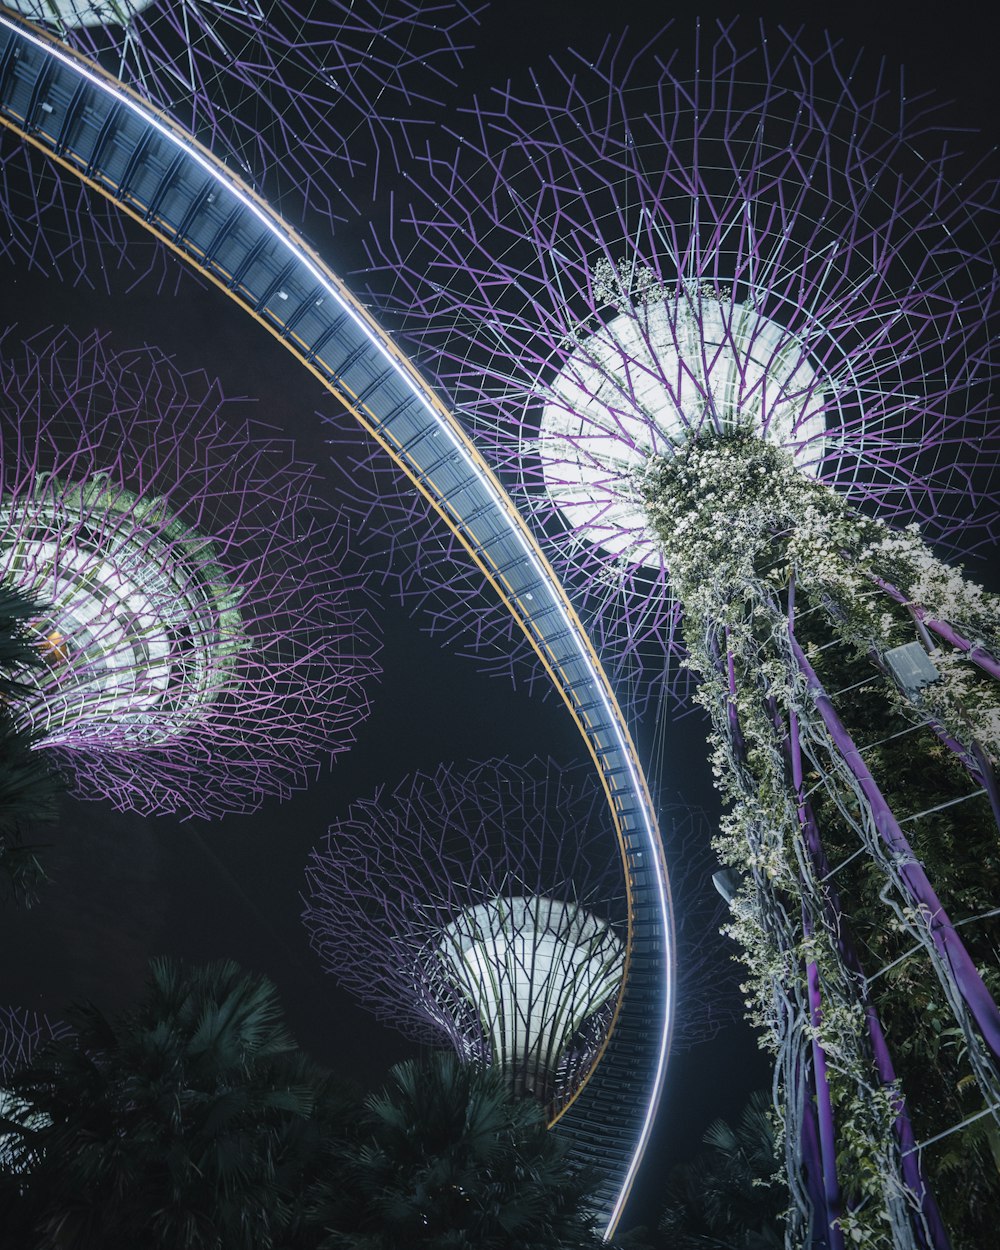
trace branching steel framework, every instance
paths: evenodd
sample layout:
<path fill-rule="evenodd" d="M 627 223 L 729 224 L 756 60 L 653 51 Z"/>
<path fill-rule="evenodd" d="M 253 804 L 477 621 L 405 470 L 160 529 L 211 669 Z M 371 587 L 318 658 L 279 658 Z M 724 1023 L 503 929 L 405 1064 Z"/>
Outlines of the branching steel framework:
<path fill-rule="evenodd" d="M 366 684 L 378 671 L 376 633 L 361 575 L 350 572 L 349 533 L 340 518 L 318 500 L 315 472 L 293 459 L 291 445 L 260 424 L 230 424 L 219 385 L 200 373 L 183 374 L 157 350 L 114 351 L 105 336 L 41 335 L 21 345 L 9 331 L 0 344 L 0 575 L 41 605 L 31 627 L 47 664 L 23 678 L 33 693 L 16 704 L 16 714 L 67 769 L 78 796 L 103 798 L 122 809 L 208 815 L 256 809 L 267 794 L 286 795 L 350 743 L 368 708 Z"/>
<path fill-rule="evenodd" d="M 370 190 L 376 185 L 383 148 L 393 166 L 435 106 L 434 91 L 450 84 L 467 39 L 474 29 L 477 6 L 451 0 L 414 5 L 403 0 L 282 0 L 13 0 L 8 7 L 43 26 L 95 64 L 99 64 L 200 141 L 288 216 L 313 207 L 330 221 L 346 208 L 344 188 L 369 161 Z"/>
<path fill-rule="evenodd" d="M 603 1043 L 623 971 L 626 906 L 621 867 L 602 794 L 589 767 L 561 768 L 548 759 L 521 765 L 491 760 L 464 771 L 443 765 L 432 774 L 418 774 L 353 805 L 346 819 L 332 826 L 307 866 L 308 898 L 304 921 L 325 970 L 374 1008 L 377 1015 L 420 1041 L 450 1044 L 462 1059 L 500 1066 L 513 1093 L 536 1097 L 557 1118 L 593 1065 L 593 1057 Z"/>
<path fill-rule="evenodd" d="M 307 214 L 324 234 L 375 192 L 383 165 L 393 166 L 440 109 L 436 94 L 447 85 L 476 26 L 478 7 L 455 0 L 416 4 L 403 0 L 281 0 L 15 0 L 7 8 L 24 14 L 117 77 L 195 136 L 296 224 Z M 139 242 L 123 218 L 72 181 L 59 177 L 26 146 L 6 141 L 0 165 L 0 202 L 8 215 L 0 251 L 66 282 L 107 287 L 126 273 L 145 290 L 177 286 L 183 273 L 162 250 Z M 99 268 L 92 263 L 97 252 L 105 262 Z"/>
<path fill-rule="evenodd" d="M 432 148 L 392 229 L 373 245 L 373 262 L 386 278 L 381 307 L 403 319 L 407 334 L 526 511 L 557 571 L 577 593 L 601 655 L 660 681 L 671 654 L 699 675 L 716 736 L 715 766 L 732 809 L 719 849 L 744 874 L 734 921 L 755 971 L 758 1016 L 775 1044 L 792 1200 L 788 1244 L 839 1247 L 852 1238 L 901 1247 L 946 1245 L 948 1239 L 922 1172 L 923 1163 L 877 1013 L 879 966 L 863 971 L 847 929 L 852 910 L 830 878 L 861 857 L 877 882 L 871 915 L 926 955 L 981 1093 L 976 1115 L 1000 1116 L 1000 1023 L 990 945 L 942 905 L 914 849 L 926 816 L 874 774 L 845 720 L 863 721 L 865 689 L 878 688 L 873 715 L 892 710 L 892 738 L 919 732 L 910 750 L 950 752 L 954 801 L 987 834 L 999 810 L 994 772 L 1000 753 L 996 605 L 938 560 L 919 536 L 884 524 L 919 522 L 928 536 L 972 547 L 998 538 L 998 438 L 988 389 L 998 373 L 990 335 L 1000 284 L 989 250 L 996 242 L 996 183 L 955 154 L 927 100 L 905 98 L 880 70 L 869 80 L 828 45 L 813 54 L 796 38 L 772 37 L 743 52 L 730 27 L 700 35 L 694 59 L 609 41 L 599 59 L 555 66 L 555 84 L 498 92 L 471 110 L 458 150 Z M 853 676 L 846 689 L 827 690 L 818 674 L 836 653 Z"/>
<path fill-rule="evenodd" d="M 48 1042 L 68 1035 L 69 1027 L 59 1022 L 50 1021 L 46 1016 L 30 1010 L 10 1006 L 0 1008 L 0 1086 L 14 1070 L 29 1063 L 37 1050 Z"/>
<path fill-rule="evenodd" d="M 468 437 L 411 364 L 329 269 L 272 210 L 194 140 L 97 68 L 65 51 L 31 25 L 0 14 L 0 122 L 112 200 L 249 311 L 300 359 L 383 446 L 445 519 L 528 637 L 577 724 L 602 780 L 625 865 L 628 918 L 625 977 L 611 1036 L 602 1061 L 560 1123 L 579 1156 L 593 1162 L 602 1178 L 594 1196 L 611 1232 L 617 1225 L 647 1144 L 665 1075 L 673 1012 L 672 912 L 662 846 L 648 791 L 628 731 L 592 645 L 559 584 L 515 508 Z"/>

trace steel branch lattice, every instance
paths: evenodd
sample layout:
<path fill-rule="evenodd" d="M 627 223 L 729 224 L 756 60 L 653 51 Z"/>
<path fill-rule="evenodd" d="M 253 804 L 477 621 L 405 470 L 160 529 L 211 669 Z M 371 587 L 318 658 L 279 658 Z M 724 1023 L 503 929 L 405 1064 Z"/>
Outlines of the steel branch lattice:
<path fill-rule="evenodd" d="M 373 190 L 383 147 L 392 165 L 436 108 L 435 91 L 449 85 L 476 20 L 477 6 L 454 0 L 415 5 L 401 0 L 304 0 L 298 4 L 269 0 L 116 0 L 112 6 L 100 0 L 12 0 L 9 7 L 50 31 L 90 61 L 100 65 L 201 142 L 256 189 L 282 205 L 286 213 L 312 207 L 330 219 L 346 208 L 345 187 L 367 161 Z"/>
<path fill-rule="evenodd" d="M 884 64 L 868 74 L 828 44 L 815 52 L 783 33 L 741 48 L 731 27 L 699 34 L 694 64 L 662 35 L 645 51 L 610 39 L 598 59 L 572 58 L 522 93 L 499 89 L 472 108 L 455 145 L 432 143 L 391 228 L 371 240 L 371 289 L 378 306 L 399 317 L 418 360 L 454 399 L 516 500 L 534 516 L 545 551 L 573 593 L 613 677 L 662 682 L 662 656 L 679 654 L 678 610 L 666 571 L 635 511 L 634 473 L 650 450 L 663 452 L 668 429 L 657 431 L 656 414 L 671 409 L 673 433 L 727 421 L 729 411 L 754 412 L 760 429 L 792 450 L 802 468 L 896 523 L 921 522 L 928 536 L 971 546 L 996 541 L 1000 452 L 989 396 L 997 361 L 985 325 L 997 306 L 1000 283 L 990 254 L 997 237 L 996 180 L 967 160 L 926 96 L 900 98 Z M 595 503 L 588 524 L 567 519 L 582 477 Z M 445 604 L 446 628 L 462 608 Z"/>
<path fill-rule="evenodd" d="M 328 972 L 374 1008 L 377 1015 L 422 1042 L 449 1043 L 462 1059 L 499 1064 L 516 1094 L 533 1093 L 556 1117 L 577 1091 L 604 1040 L 622 975 L 626 909 L 624 884 L 606 807 L 590 767 L 563 768 L 546 759 L 520 766 L 492 760 L 463 771 L 443 765 L 432 774 L 418 774 L 353 805 L 348 817 L 333 826 L 307 866 L 308 903 L 304 918 L 313 946 Z"/>
<path fill-rule="evenodd" d="M 0 1084 L 18 1068 L 30 1063 L 35 1052 L 50 1041 L 67 1036 L 70 1032 L 68 1026 L 35 1012 L 16 1007 L 2 1007 L 0 1011 Z"/>
<path fill-rule="evenodd" d="M 694 63 L 668 54 L 664 37 L 632 57 L 627 40 L 609 42 L 594 63 L 578 57 L 520 94 L 503 89 L 472 108 L 458 146 L 432 141 L 409 200 L 372 248 L 374 290 L 485 446 L 495 469 L 534 521 L 541 544 L 578 599 L 617 676 L 647 664 L 653 688 L 678 653 L 683 599 L 687 645 L 714 720 L 717 777 L 732 806 L 719 844 L 729 864 L 755 876 L 762 903 L 736 921 L 753 971 L 758 1023 L 766 1024 L 790 1100 L 806 1107 L 787 1161 L 802 1227 L 787 1226 L 788 1243 L 831 1246 L 887 1234 L 899 1248 L 946 1241 L 919 1180 L 900 1161 L 899 1105 L 882 1065 L 880 1101 L 869 1096 L 875 1033 L 837 1037 L 852 978 L 835 946 L 816 954 L 817 920 L 779 896 L 806 896 L 790 866 L 804 849 L 781 757 L 765 748 L 800 674 L 774 639 L 761 641 L 761 604 L 808 567 L 833 632 L 884 669 L 895 618 L 865 601 L 881 561 L 907 571 L 905 601 L 956 628 L 955 613 L 977 619 L 960 652 L 996 675 L 995 604 L 943 567 L 917 535 L 888 528 L 917 521 L 929 537 L 969 549 L 1000 537 L 1000 446 L 990 393 L 999 364 L 990 324 L 998 309 L 996 179 L 968 166 L 926 100 L 896 95 L 882 66 L 868 76 L 827 43 L 813 54 L 797 36 L 763 37 L 745 52 L 725 25 L 712 37 L 699 29 Z M 998 1007 L 949 924 L 950 965 L 935 965 L 965 1038 L 982 1034 L 970 1061 L 983 1097 L 995 1103 Z M 943 683 L 940 736 L 990 788 L 994 772 L 975 735 L 996 752 L 996 694 L 973 687 L 987 710 L 972 735 Z M 872 1147 L 876 1130 L 860 1132 L 858 1115 L 882 1107 L 878 1205 L 850 1165 L 852 1131 Z M 899 870 L 906 905 L 938 908 L 921 865 Z M 885 835 L 893 814 L 867 778 L 865 818 Z M 853 1102 L 827 1078 L 826 1046 L 851 1073 Z M 754 776 L 740 785 L 742 737 Z M 813 760 L 829 782 L 837 763 Z M 841 568 L 848 549 L 859 571 Z"/>

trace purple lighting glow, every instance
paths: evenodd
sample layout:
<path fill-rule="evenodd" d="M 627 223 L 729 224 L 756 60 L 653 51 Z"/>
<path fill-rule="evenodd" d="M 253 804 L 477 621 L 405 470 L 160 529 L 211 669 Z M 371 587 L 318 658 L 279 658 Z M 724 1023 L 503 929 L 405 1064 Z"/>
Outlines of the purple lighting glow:
<path fill-rule="evenodd" d="M 14 0 L 11 8 L 58 34 L 70 47 L 105 68 L 226 161 L 257 190 L 297 192 L 302 204 L 336 217 L 344 205 L 338 184 L 368 162 L 370 183 L 374 186 L 382 147 L 393 160 L 398 145 L 407 146 L 409 132 L 419 129 L 421 110 L 433 108 L 435 88 L 448 85 L 478 10 L 460 0 L 442 0 L 417 6 L 397 0 L 306 0 L 298 5 L 267 0 L 23 0 Z"/>
<path fill-rule="evenodd" d="M 348 532 L 317 498 L 318 481 L 308 467 L 293 460 L 291 445 L 262 425 L 231 423 L 218 385 L 200 373 L 184 373 L 153 349 L 116 352 L 99 334 L 80 341 L 67 332 L 37 336 L 19 349 L 8 333 L 0 357 L 0 418 L 4 456 L 0 512 L 3 516 L 2 574 L 41 605 L 32 627 L 47 663 L 18 712 L 66 767 L 79 797 L 105 798 L 121 809 L 203 816 L 256 809 L 267 795 L 286 796 L 349 744 L 368 707 L 364 683 L 377 673 L 375 642 L 361 577 L 351 572 Z"/>
<path fill-rule="evenodd" d="M 829 48 L 812 57 L 792 39 L 771 38 L 765 49 L 740 50 L 727 30 L 714 44 L 705 31 L 698 79 L 688 52 L 671 52 L 666 36 L 645 56 L 610 41 L 594 64 L 572 61 L 525 93 L 497 91 L 479 103 L 464 125 L 457 154 L 432 147 L 391 230 L 372 242 L 372 288 L 386 312 L 399 316 L 422 364 L 454 400 L 521 505 L 536 517 L 554 567 L 573 589 L 606 665 L 622 680 L 662 682 L 662 656 L 677 655 L 679 611 L 661 555 L 650 550 L 645 524 L 629 515 L 630 472 L 675 432 L 725 424 L 737 410 L 794 453 L 797 462 L 853 502 L 897 523 L 921 521 L 929 538 L 962 538 L 963 549 L 997 540 L 997 449 L 987 392 L 995 371 L 984 326 L 997 301 L 998 279 L 988 255 L 995 220 L 986 208 L 991 185 L 963 167 L 926 97 L 901 102 L 884 67 L 866 87 Z M 570 507 L 580 472 L 598 510 L 585 525 Z M 650 674 L 651 647 L 661 656 L 660 672 Z"/>
<path fill-rule="evenodd" d="M 332 827 L 307 868 L 309 898 L 304 920 L 324 967 L 386 1020 L 417 1041 L 451 1045 L 464 1060 L 501 1065 L 516 1093 L 535 1095 L 555 1113 L 568 1102 L 592 1065 L 608 1027 L 621 980 L 626 929 L 624 882 L 602 796 L 588 768 L 563 768 L 538 759 L 522 767 L 492 760 L 463 772 L 443 765 L 432 775 L 418 774 L 353 806 L 348 817 Z"/>

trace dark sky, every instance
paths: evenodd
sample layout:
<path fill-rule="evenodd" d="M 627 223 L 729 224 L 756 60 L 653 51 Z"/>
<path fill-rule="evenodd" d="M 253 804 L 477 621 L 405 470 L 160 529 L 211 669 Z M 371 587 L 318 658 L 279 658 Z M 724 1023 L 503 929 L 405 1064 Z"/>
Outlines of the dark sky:
<path fill-rule="evenodd" d="M 67 1000 L 89 996 L 112 1011 L 127 1004 L 138 991 L 148 956 L 163 953 L 201 959 L 229 956 L 275 979 L 294 1032 L 315 1057 L 367 1083 L 377 1080 L 388 1063 L 411 1052 L 406 1041 L 339 994 L 309 950 L 299 919 L 303 868 L 310 849 L 353 799 L 443 760 L 483 759 L 497 753 L 523 759 L 536 752 L 578 759 L 578 739 L 559 701 L 527 697 L 438 646 L 408 615 L 386 602 L 381 614 L 385 634 L 384 673 L 356 746 L 308 791 L 279 809 L 273 803 L 257 816 L 208 824 L 118 815 L 103 805 L 66 802 L 47 859 L 55 882 L 33 912 L 0 914 L 0 1002 L 31 1006 L 57 1016 Z M 110 329 L 121 348 L 152 342 L 175 354 L 182 368 L 203 368 L 222 379 L 227 393 L 252 397 L 254 414 L 293 433 L 302 457 L 325 461 L 327 453 L 316 408 L 330 409 L 316 383 L 300 374 L 289 355 L 218 293 L 186 280 L 177 295 L 75 288 L 6 263 L 0 271 L 3 325 L 17 322 L 24 336 L 48 325 Z M 970 4 L 927 8 L 885 3 L 768 6 L 756 12 L 789 26 L 825 24 L 837 38 L 907 66 L 911 91 L 930 89 L 955 102 L 950 114 L 957 124 L 995 128 L 997 42 Z M 628 22 L 637 32 L 654 31 L 674 5 L 498 0 L 484 21 L 453 101 L 535 66 L 544 77 L 546 57 L 569 45 L 599 47 L 605 32 Z M 691 1151 L 712 1116 L 733 1111 L 768 1071 L 747 1030 L 736 1025 L 716 1041 L 677 1058 L 668 1079 L 656 1137 L 629 1222 L 655 1217 L 657 1181 L 666 1160 Z M 700 720 L 692 716 L 663 729 L 665 749 L 652 779 L 666 793 L 682 788 L 689 801 L 713 808 Z M 316 241 L 334 268 L 347 273 L 357 266 L 360 222 Z M 685 45 L 693 19 L 686 13 L 667 40 Z M 654 731 L 647 725 L 638 731 L 640 750 L 650 753 Z M 328 470 L 328 490 L 337 500 L 344 474 Z M 705 18 L 730 17 L 735 9 L 716 4 Z M 989 147 L 990 135 L 970 142 Z"/>

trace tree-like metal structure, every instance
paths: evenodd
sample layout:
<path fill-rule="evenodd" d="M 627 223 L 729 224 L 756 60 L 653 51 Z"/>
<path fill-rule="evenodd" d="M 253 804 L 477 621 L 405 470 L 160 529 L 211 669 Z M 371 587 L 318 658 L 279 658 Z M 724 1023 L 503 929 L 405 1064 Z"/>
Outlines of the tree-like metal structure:
<path fill-rule="evenodd" d="M 624 42 L 564 67 L 560 90 L 505 91 L 475 108 L 458 154 L 429 155 L 412 204 L 374 254 L 394 282 L 384 297 L 534 519 L 557 569 L 576 590 L 603 657 L 661 675 L 671 655 L 700 679 L 699 699 L 712 717 L 717 777 L 730 808 L 718 849 L 735 873 L 734 922 L 753 974 L 754 1015 L 773 1041 L 792 1195 L 788 1244 L 946 1246 L 949 1238 L 926 1178 L 947 1168 L 935 1149 L 954 1132 L 971 1152 L 977 1124 L 1000 1123 L 1000 1015 L 996 1007 L 994 821 L 1000 814 L 994 768 L 1000 758 L 1000 640 L 995 602 L 936 557 L 927 539 L 971 549 L 997 540 L 999 445 L 988 392 L 997 370 L 989 328 L 1000 288 L 989 250 L 996 243 L 995 184 L 955 154 L 928 100 L 903 98 L 883 68 L 869 78 L 827 46 L 812 54 L 796 38 L 771 38 L 744 51 L 727 27 L 688 56 L 630 55 Z M 975 1245 L 977 1214 L 996 1202 L 988 1183 L 949 1206 L 953 1235 Z M 934 1039 L 946 1019 L 955 1045 L 948 1055 Z"/>
<path fill-rule="evenodd" d="M 65 767 L 79 796 L 105 798 L 119 808 L 207 816 L 256 809 L 267 795 L 285 796 L 352 741 L 355 728 L 367 712 L 366 681 L 376 673 L 377 646 L 361 575 L 352 570 L 348 532 L 336 514 L 319 502 L 315 472 L 293 459 L 291 446 L 262 425 L 230 423 L 218 385 L 200 373 L 184 373 L 156 350 L 115 351 L 100 334 L 79 341 L 67 332 L 35 337 L 19 347 L 9 332 L 0 347 L 0 437 L 4 454 L 0 503 L 0 576 L 41 606 L 29 627 L 47 663 L 22 675 L 28 694 L 14 701 L 14 714 Z"/>
<path fill-rule="evenodd" d="M 383 148 L 394 163 L 409 132 L 427 122 L 421 111 L 434 105 L 433 91 L 450 83 L 478 7 L 456 0 L 415 5 L 405 0 L 304 0 L 296 5 L 268 0 L 12 0 L 10 8 L 58 33 L 67 45 L 110 72 L 234 167 L 253 187 L 272 196 L 299 192 L 300 203 L 334 217 L 343 209 L 341 183 L 368 162 L 374 185 Z"/>
<path fill-rule="evenodd" d="M 106 70 L 192 134 L 280 210 L 286 220 L 309 221 L 323 231 L 357 211 L 352 199 L 372 196 L 384 164 L 394 167 L 438 109 L 437 92 L 446 89 L 474 30 L 480 6 L 453 0 L 418 5 L 404 0 L 312 0 L 292 4 L 270 0 L 11 0 L 10 8 L 58 35 L 70 48 Z M 24 146 L 4 140 L 0 198 L 7 220 L 0 251 L 76 283 L 108 283 L 113 269 L 126 269 L 133 283 L 151 282 L 162 289 L 180 280 L 166 253 L 130 233 L 124 220 L 72 180 L 68 181 Z"/>
<path fill-rule="evenodd" d="M 554 1114 L 567 1104 L 590 1069 L 608 1029 L 624 971 L 626 924 L 624 881 L 598 788 L 587 770 L 536 760 L 523 767 L 491 760 L 463 772 L 442 765 L 432 774 L 420 773 L 353 805 L 347 818 L 332 826 L 307 867 L 309 897 L 304 919 L 314 949 L 338 981 L 374 1007 L 376 1014 L 420 1042 L 450 1044 L 463 1060 L 500 1066 L 513 1093 L 536 1097 Z"/>
<path fill-rule="evenodd" d="M 304 921 L 324 967 L 384 1019 L 418 1042 L 450 1045 L 465 1061 L 500 1064 L 516 1094 L 535 1096 L 557 1114 L 589 1070 L 606 1032 L 623 969 L 623 940 L 627 932 L 625 889 L 600 789 L 588 768 L 535 759 L 523 766 L 491 760 L 464 771 L 443 764 L 431 775 L 419 773 L 354 805 L 345 819 L 332 826 L 307 867 L 308 897 Z M 674 1047 L 684 1048 L 714 1035 L 739 1014 L 739 991 L 714 938 L 720 916 L 703 892 L 710 875 L 705 817 L 679 804 L 667 804 L 663 813 L 670 830 L 671 873 L 681 965 Z"/>

